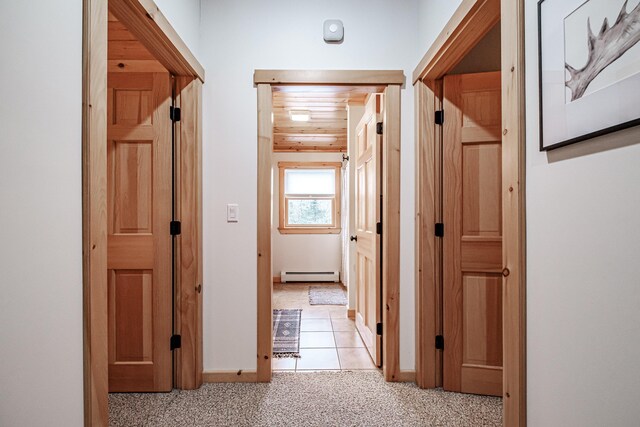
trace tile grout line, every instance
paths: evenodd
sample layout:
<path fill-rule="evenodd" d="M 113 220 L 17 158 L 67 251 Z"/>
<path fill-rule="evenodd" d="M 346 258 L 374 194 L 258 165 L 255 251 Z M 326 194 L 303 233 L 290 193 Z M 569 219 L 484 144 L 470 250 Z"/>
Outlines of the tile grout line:
<path fill-rule="evenodd" d="M 332 333 L 334 341 L 334 346 L 338 361 L 340 371 L 344 370 L 343 369 L 342 366 L 342 362 L 340 357 L 340 353 L 338 351 L 337 342 L 336 338 L 335 333 L 336 332 L 333 325 L 333 317 L 331 317 L 331 312 L 330 315 L 330 320 L 332 329 Z"/>

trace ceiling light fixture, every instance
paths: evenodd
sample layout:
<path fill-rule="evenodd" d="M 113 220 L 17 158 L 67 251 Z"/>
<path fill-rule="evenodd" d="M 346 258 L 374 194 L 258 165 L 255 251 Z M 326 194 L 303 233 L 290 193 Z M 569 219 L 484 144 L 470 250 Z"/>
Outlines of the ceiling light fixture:
<path fill-rule="evenodd" d="M 305 122 L 309 121 L 310 119 L 310 112 L 308 111 L 297 111 L 291 110 L 289 113 L 292 121 Z"/>

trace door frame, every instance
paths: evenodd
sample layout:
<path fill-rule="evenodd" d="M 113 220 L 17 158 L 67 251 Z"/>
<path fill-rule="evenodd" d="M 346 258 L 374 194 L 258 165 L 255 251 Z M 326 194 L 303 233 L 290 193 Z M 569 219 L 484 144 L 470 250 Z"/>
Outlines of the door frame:
<path fill-rule="evenodd" d="M 177 179 L 176 207 L 182 221 L 182 235 L 178 237 L 176 245 L 176 288 L 174 308 L 176 316 L 174 326 L 182 335 L 182 348 L 174 354 L 174 386 L 181 388 L 198 388 L 202 382 L 202 296 L 201 292 L 202 278 L 201 132 L 201 90 L 204 79 L 204 70 L 152 0 L 83 0 L 82 146 L 83 266 L 83 323 L 84 425 L 89 426 L 108 426 L 108 350 L 107 279 L 107 119 L 107 61 L 108 12 L 112 12 L 175 77 L 178 90 L 176 102 L 182 109 L 182 120 L 176 128 L 177 154 L 176 159 Z"/>
<path fill-rule="evenodd" d="M 438 126 L 433 121 L 435 111 L 442 108 L 442 78 L 500 21 L 501 29 L 503 155 L 502 160 L 503 234 L 503 425 L 508 426 L 526 426 L 526 339 L 525 294 L 526 290 L 525 261 L 525 131 L 524 44 L 524 0 L 464 0 L 413 72 L 415 99 L 416 131 L 416 382 L 422 388 L 433 388 L 441 385 L 442 365 L 442 351 L 434 349 L 435 336 L 442 333 L 442 241 L 435 236 L 434 224 L 442 221 L 442 142 Z"/>
<path fill-rule="evenodd" d="M 254 70 L 254 84 L 257 88 L 257 363 L 256 378 L 258 382 L 270 382 L 272 377 L 272 295 L 273 285 L 271 244 L 273 185 L 272 162 L 273 140 L 272 109 L 272 86 L 293 85 L 326 86 L 386 86 L 384 101 L 383 165 L 382 178 L 383 204 L 382 210 L 383 226 L 382 294 L 383 318 L 383 373 L 386 381 L 402 381 L 399 363 L 399 316 L 400 180 L 400 91 L 405 82 L 404 71 L 374 70 Z"/>

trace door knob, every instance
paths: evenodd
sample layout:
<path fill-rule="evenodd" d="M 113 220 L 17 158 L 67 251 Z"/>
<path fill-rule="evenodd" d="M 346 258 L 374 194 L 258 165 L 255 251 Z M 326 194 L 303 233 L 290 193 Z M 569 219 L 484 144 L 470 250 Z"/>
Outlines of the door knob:
<path fill-rule="evenodd" d="M 350 236 L 350 240 L 352 241 L 356 241 L 357 243 L 357 236 Z"/>

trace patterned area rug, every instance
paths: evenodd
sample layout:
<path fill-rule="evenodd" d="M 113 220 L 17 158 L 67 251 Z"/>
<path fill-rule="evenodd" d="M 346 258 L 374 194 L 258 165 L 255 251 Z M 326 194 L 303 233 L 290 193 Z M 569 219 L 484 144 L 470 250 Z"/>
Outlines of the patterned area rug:
<path fill-rule="evenodd" d="M 300 326 L 301 315 L 302 309 L 273 309 L 273 358 L 289 358 L 287 357 L 300 358 L 299 350 Z"/>
<path fill-rule="evenodd" d="M 309 305 L 347 305 L 347 294 L 345 289 L 340 285 L 315 285 L 309 287 Z"/>

